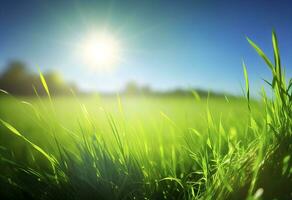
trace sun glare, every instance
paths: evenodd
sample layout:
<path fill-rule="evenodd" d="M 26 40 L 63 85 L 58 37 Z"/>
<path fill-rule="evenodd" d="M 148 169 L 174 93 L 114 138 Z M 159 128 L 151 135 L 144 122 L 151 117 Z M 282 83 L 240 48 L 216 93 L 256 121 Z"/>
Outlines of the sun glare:
<path fill-rule="evenodd" d="M 113 65 L 117 61 L 118 57 L 118 46 L 117 41 L 113 38 L 109 36 L 103 35 L 94 35 L 86 40 L 82 46 L 82 52 L 84 60 L 91 68 L 107 68 Z"/>

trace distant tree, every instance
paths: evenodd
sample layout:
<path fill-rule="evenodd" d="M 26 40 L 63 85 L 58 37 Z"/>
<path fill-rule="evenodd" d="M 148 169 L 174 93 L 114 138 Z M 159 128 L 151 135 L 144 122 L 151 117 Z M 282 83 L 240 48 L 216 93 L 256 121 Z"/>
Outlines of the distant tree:
<path fill-rule="evenodd" d="M 35 92 L 34 89 L 38 92 L 39 95 L 45 95 L 46 93 L 38 75 L 30 73 L 24 63 L 20 61 L 13 61 L 8 63 L 6 69 L 2 75 L 0 75 L 0 88 L 12 94 L 17 95 L 34 95 Z M 59 73 L 53 72 L 50 72 L 43 74 L 49 88 L 51 95 L 58 95 L 69 94 L 71 88 L 77 93 L 77 88 L 74 84 L 72 88 L 63 80 Z"/>
<path fill-rule="evenodd" d="M 17 80 L 25 78 L 28 74 L 26 67 L 26 66 L 23 62 L 19 61 L 11 61 L 7 66 L 7 68 L 5 72 L 1 75 L 1 79 L 4 80 L 10 81 Z"/>
<path fill-rule="evenodd" d="M 56 72 L 49 72 L 44 75 L 44 77 L 45 79 L 50 88 L 51 93 L 56 94 L 62 94 L 66 93 L 69 89 L 68 85 L 66 84 L 61 75 Z"/>
<path fill-rule="evenodd" d="M 27 70 L 26 66 L 23 62 L 19 61 L 12 61 L 10 62 L 9 62 L 3 74 L 1 75 L 0 80 L 0 88 L 5 90 L 13 94 L 25 95 L 28 93 L 32 93 L 32 80 L 30 79 L 30 75 L 28 71 Z"/>
<path fill-rule="evenodd" d="M 129 95 L 153 95 L 153 92 L 150 86 L 146 85 L 138 85 L 135 81 L 131 81 L 127 83 L 124 90 L 124 94 Z"/>
<path fill-rule="evenodd" d="M 145 86 L 141 86 L 140 91 L 141 89 L 141 93 L 145 95 L 149 95 L 152 94 L 152 90 L 150 86 L 146 85 Z"/>
<path fill-rule="evenodd" d="M 131 81 L 126 84 L 124 92 L 127 94 L 131 95 L 135 95 L 139 93 L 140 91 L 139 87 L 136 82 L 132 81 Z"/>

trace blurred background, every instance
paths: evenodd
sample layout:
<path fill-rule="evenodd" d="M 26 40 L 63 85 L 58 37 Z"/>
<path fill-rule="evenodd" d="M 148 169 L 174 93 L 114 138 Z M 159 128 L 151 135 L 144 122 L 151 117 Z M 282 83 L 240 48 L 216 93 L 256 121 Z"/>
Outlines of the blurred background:
<path fill-rule="evenodd" d="M 78 94 L 83 94 L 99 93 L 108 95 L 117 93 L 128 94 L 151 94 L 158 95 L 166 94 L 189 95 L 191 90 L 197 90 L 201 95 L 206 95 L 208 90 L 214 93 L 226 93 L 232 95 L 241 95 L 243 82 L 242 59 L 247 64 L 249 76 L 251 83 L 251 95 L 257 96 L 264 78 L 269 79 L 271 74 L 246 41 L 246 35 L 256 42 L 268 55 L 272 57 L 271 32 L 274 27 L 277 32 L 280 42 L 280 49 L 284 65 L 291 62 L 292 41 L 291 36 L 292 6 L 290 1 L 264 1 L 260 0 L 239 2 L 231 1 L 144 1 L 78 1 L 61 1 L 32 0 L 26 1 L 2 0 L 0 10 L 0 88 L 16 95 L 34 95 L 36 89 L 40 95 L 44 94 L 38 74 L 38 69 L 43 73 L 53 95 L 68 95 L 73 91 Z M 292 75 L 292 67 L 286 66 L 288 77 Z"/>

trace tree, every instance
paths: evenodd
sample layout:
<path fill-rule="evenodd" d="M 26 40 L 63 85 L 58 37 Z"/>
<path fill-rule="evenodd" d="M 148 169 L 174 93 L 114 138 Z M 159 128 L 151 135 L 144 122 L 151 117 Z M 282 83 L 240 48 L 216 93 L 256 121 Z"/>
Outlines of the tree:
<path fill-rule="evenodd" d="M 12 61 L 7 65 L 6 69 L 0 78 L 0 88 L 10 93 L 14 94 L 25 95 L 28 93 L 32 93 L 32 80 L 30 79 L 30 75 L 28 71 L 27 70 L 26 66 L 23 62 L 19 61 Z"/>
<path fill-rule="evenodd" d="M 131 81 L 127 83 L 125 87 L 125 91 L 123 91 L 127 94 L 132 95 L 138 94 L 140 90 L 139 87 L 136 82 L 132 81 Z"/>
<path fill-rule="evenodd" d="M 34 95 L 35 92 L 34 89 L 35 88 L 39 95 L 46 95 L 46 93 L 38 75 L 29 72 L 26 66 L 23 62 L 19 61 L 11 61 L 7 66 L 5 71 L 0 77 L 0 88 L 12 94 L 17 95 Z M 58 73 L 54 72 L 50 72 L 43 74 L 49 88 L 51 95 L 60 95 L 69 94 L 71 88 L 77 93 L 77 87 L 72 87 L 64 81 L 62 77 Z"/>

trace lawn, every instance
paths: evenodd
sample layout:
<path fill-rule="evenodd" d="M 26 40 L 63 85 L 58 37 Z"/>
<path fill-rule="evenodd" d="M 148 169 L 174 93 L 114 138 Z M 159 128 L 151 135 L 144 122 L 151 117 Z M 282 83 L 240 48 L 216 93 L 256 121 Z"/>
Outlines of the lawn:
<path fill-rule="evenodd" d="M 48 98 L 40 98 L 20 97 L 16 99 L 11 97 L 5 97 L 0 99 L 0 110 L 1 118 L 11 124 L 23 134 L 35 142 L 40 143 L 44 142 L 40 137 L 40 133 L 50 130 L 42 125 L 46 124 L 49 126 L 53 123 L 57 123 L 56 126 L 61 129 L 58 133 L 57 137 L 69 137 L 65 130 L 69 130 L 77 134 L 81 130 L 80 124 L 84 123 L 84 117 L 86 116 L 95 129 L 104 134 L 110 134 L 111 130 L 108 120 L 108 115 L 111 115 L 115 121 L 121 126 L 127 130 L 127 139 L 130 141 L 136 137 L 140 137 L 144 135 L 148 137 L 169 136 L 174 137 L 174 141 L 184 136 L 191 128 L 203 133 L 208 129 L 207 116 L 206 114 L 208 109 L 216 121 L 220 120 L 226 129 L 234 131 L 242 129 L 246 124 L 248 120 L 248 113 L 246 100 L 242 98 L 233 98 L 227 99 L 218 97 L 198 100 L 193 97 L 139 97 L 131 96 L 120 97 L 116 96 L 110 97 L 83 97 L 79 98 L 69 97 L 59 97 L 53 98 L 53 107 Z M 260 115 L 259 109 L 260 103 L 255 101 L 253 104 L 255 114 Z M 236 116 L 240 115 L 240 121 Z M 42 119 L 37 117 L 42 115 Z M 41 124 L 40 120 L 44 120 Z M 34 110 L 37 110 L 37 115 Z"/>

